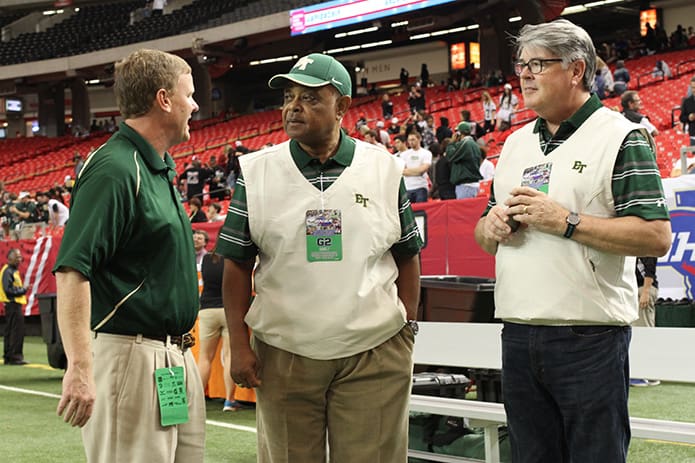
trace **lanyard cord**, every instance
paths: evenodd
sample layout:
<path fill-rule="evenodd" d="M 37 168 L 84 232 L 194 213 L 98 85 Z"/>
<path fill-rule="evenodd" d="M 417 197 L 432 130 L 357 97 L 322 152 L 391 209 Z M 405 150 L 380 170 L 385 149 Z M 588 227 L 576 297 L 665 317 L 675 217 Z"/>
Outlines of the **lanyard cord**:
<path fill-rule="evenodd" d="M 320 173 L 320 193 L 321 211 L 325 210 L 324 197 L 323 176 L 323 170 L 321 170 Z"/>

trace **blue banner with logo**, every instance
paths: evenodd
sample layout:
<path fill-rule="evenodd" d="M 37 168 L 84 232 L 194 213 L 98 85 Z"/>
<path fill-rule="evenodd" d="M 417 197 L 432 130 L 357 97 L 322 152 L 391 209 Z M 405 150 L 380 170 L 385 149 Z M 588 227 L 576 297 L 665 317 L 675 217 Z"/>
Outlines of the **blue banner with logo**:
<path fill-rule="evenodd" d="M 659 284 L 659 297 L 677 300 L 685 298 L 695 300 L 695 175 L 686 175 L 679 177 L 663 179 L 664 190 L 671 215 L 672 237 L 672 245 L 669 253 L 658 260 L 657 271 L 657 277 Z"/>

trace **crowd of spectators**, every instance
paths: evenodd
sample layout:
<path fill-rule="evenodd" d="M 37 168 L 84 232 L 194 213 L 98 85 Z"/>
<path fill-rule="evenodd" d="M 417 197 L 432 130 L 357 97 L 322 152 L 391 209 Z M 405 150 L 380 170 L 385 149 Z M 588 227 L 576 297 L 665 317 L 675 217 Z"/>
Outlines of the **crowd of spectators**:
<path fill-rule="evenodd" d="M 84 157 L 77 151 L 72 160 L 75 165 L 74 175 L 66 175 L 63 184 L 57 184 L 45 191 L 15 191 L 5 188 L 4 182 L 0 181 L 0 240 L 9 240 L 30 239 L 62 228 L 69 218 L 69 203 L 71 190 L 90 152 Z M 232 145 L 225 146 L 224 154 L 219 157 L 211 156 L 205 164 L 195 155 L 190 164 L 185 164 L 175 182 L 182 200 L 186 205 L 191 222 L 216 222 L 223 221 L 226 213 L 223 209 L 222 203 L 231 197 L 236 180 L 240 173 L 238 157 L 251 151 L 239 140 Z"/>
<path fill-rule="evenodd" d="M 496 128 L 496 106 L 488 94 L 480 102 L 490 120 L 477 122 L 471 119 L 471 111 L 465 108 L 460 111 L 460 120 L 453 121 L 443 115 L 437 118 L 426 112 L 424 103 L 413 103 L 415 99 L 423 98 L 427 88 L 417 83 L 404 87 L 408 92 L 409 112 L 401 119 L 393 116 L 393 105 L 389 96 L 381 97 L 383 119 L 369 121 L 364 114 L 360 114 L 350 135 L 356 138 L 378 146 L 403 160 L 405 185 L 411 202 L 423 202 L 429 199 L 455 199 L 463 194 L 456 194 L 456 187 L 467 184 L 468 197 L 477 195 L 480 181 L 491 180 L 494 173 L 494 163 L 485 158 L 489 147 L 482 137 Z M 512 115 L 518 104 L 518 99 L 508 83 L 499 106 L 505 105 L 509 107 L 508 113 L 502 112 L 507 121 L 497 129 L 504 130 L 509 128 Z M 461 163 L 466 165 L 466 176 L 461 176 Z M 474 170 L 469 167 L 474 165 L 478 167 Z M 447 151 L 452 160 L 447 159 Z"/>
<path fill-rule="evenodd" d="M 59 228 L 65 224 L 69 217 L 69 210 L 65 203 L 64 196 L 69 193 L 63 186 L 57 185 L 47 191 L 39 191 L 34 193 L 27 191 L 21 191 L 17 193 L 5 189 L 4 183 L 0 181 L 0 239 L 27 239 L 34 238 L 38 233 Z"/>

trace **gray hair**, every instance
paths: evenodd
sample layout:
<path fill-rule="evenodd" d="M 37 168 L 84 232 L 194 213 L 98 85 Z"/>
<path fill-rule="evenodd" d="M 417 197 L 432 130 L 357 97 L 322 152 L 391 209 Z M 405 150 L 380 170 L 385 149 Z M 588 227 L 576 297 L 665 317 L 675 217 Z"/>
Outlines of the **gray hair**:
<path fill-rule="evenodd" d="M 584 61 L 586 67 L 582 81 L 583 86 L 586 91 L 590 90 L 596 71 L 596 50 L 588 33 L 582 28 L 565 19 L 559 19 L 551 22 L 535 25 L 527 24 L 521 28 L 519 36 L 515 38 L 516 56 L 520 55 L 524 48 L 542 48 L 563 59 L 563 65 L 566 69 L 570 63 L 580 60 Z"/>

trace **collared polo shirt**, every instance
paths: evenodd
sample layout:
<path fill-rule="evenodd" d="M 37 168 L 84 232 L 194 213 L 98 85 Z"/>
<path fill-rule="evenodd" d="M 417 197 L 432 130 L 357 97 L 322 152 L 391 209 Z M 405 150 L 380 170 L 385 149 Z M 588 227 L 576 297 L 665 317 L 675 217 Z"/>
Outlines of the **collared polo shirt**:
<path fill-rule="evenodd" d="M 167 152 L 163 160 L 149 143 L 125 123 L 121 123 L 118 132 L 89 157 L 80 173 L 72 193 L 70 215 L 53 272 L 66 267 L 77 270 L 91 282 L 91 328 L 96 331 L 118 334 L 142 334 L 146 336 L 181 335 L 193 327 L 198 311 L 198 285 L 191 226 L 172 182 L 176 175 L 174 162 Z"/>
<path fill-rule="evenodd" d="M 258 249 L 252 241 L 249 226 L 245 184 L 242 172 L 237 181 L 224 224 L 216 244 L 216 252 L 228 258 L 241 262 L 255 258 L 258 253 Z M 355 140 L 347 135 L 341 129 L 340 142 L 337 153 L 322 164 L 319 160 L 311 156 L 303 150 L 297 141 L 290 140 L 290 152 L 296 166 L 308 181 L 318 189 L 327 189 L 336 181 L 345 168 L 351 165 L 354 156 L 355 146 Z M 401 237 L 398 242 L 393 245 L 392 250 L 396 254 L 404 256 L 412 256 L 417 254 L 423 246 L 402 178 L 399 190 L 399 216 L 401 228 Z"/>
<path fill-rule="evenodd" d="M 670 219 L 668 209 L 664 207 L 665 199 L 659 170 L 656 161 L 656 156 L 649 143 L 641 131 L 636 130 L 629 133 L 621 145 L 616 160 L 612 180 L 612 190 L 616 216 L 637 216 L 647 220 Z M 548 130 L 546 121 L 541 117 L 536 120 L 533 131 L 539 135 L 539 147 L 545 154 L 549 154 L 571 137 L 582 124 L 597 110 L 603 106 L 597 95 L 593 94 L 570 118 L 561 123 L 554 135 Z M 483 216 L 497 203 L 494 194 L 494 181 L 493 183 L 488 204 Z"/>

